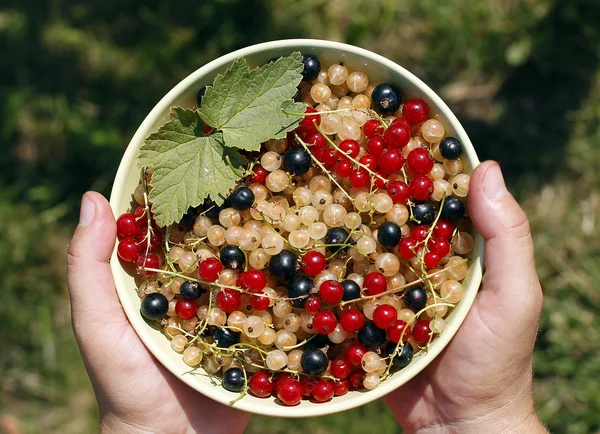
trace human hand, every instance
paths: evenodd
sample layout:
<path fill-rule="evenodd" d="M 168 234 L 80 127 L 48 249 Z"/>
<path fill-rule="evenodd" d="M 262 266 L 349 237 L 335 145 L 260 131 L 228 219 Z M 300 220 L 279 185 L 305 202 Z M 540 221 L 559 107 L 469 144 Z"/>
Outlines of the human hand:
<path fill-rule="evenodd" d="M 132 432 L 189 433 L 193 432 L 220 433 L 238 433 L 243 431 L 249 420 L 249 414 L 217 403 L 193 390 L 175 377 L 156 361 L 140 340 L 126 317 L 117 297 L 108 261 L 112 253 L 116 237 L 116 223 L 108 203 L 101 194 L 90 192 L 85 194 L 82 201 L 80 221 L 68 250 L 68 285 L 71 298 L 73 327 L 85 365 L 92 382 L 100 410 L 101 432 Z"/>
<path fill-rule="evenodd" d="M 481 288 L 465 321 L 446 349 L 420 374 L 404 386 L 386 397 L 386 401 L 406 433 L 525 433 L 530 434 L 547 432 L 535 414 L 532 395 L 532 355 L 542 303 L 542 292 L 535 268 L 532 241 L 527 217 L 505 187 L 500 168 L 496 162 L 485 162 L 476 168 L 471 177 L 469 199 L 469 214 L 476 228 L 486 241 L 485 252 L 485 272 Z"/>

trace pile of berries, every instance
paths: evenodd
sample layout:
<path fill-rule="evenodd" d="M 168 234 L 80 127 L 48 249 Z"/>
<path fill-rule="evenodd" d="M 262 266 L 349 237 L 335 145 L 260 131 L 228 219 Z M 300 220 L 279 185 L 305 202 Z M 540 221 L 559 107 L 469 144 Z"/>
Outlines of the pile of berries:
<path fill-rule="evenodd" d="M 284 138 L 264 143 L 261 152 L 251 155 L 246 178 L 221 206 L 209 202 L 189 211 L 179 224 L 166 229 L 155 226 L 147 196 L 151 167 L 133 195 L 136 206 L 118 218 L 118 254 L 122 261 L 135 263 L 142 316 L 161 325 L 172 346 L 190 367 L 202 367 L 208 374 L 220 373 L 224 389 L 263 398 L 276 396 L 283 405 L 295 405 L 304 398 L 323 403 L 352 389 L 373 389 L 393 372 L 410 364 L 414 355 L 424 351 L 445 328 L 447 316 L 461 298 L 473 241 L 463 201 L 469 190 L 469 175 L 463 173 L 462 146 L 457 139 L 447 136 L 443 123 L 429 116 L 428 104 L 420 98 L 404 101 L 400 90 L 390 83 L 371 84 L 365 72 L 349 70 L 340 63 L 322 69 L 318 58 L 305 54 L 303 78 L 297 96 L 308 106 L 296 130 Z"/>

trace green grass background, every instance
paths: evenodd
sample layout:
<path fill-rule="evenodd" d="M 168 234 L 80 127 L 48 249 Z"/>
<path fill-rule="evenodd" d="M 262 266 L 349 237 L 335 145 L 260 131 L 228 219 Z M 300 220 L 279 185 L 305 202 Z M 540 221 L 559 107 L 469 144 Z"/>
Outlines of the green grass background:
<path fill-rule="evenodd" d="M 538 269 L 546 295 L 535 359 L 535 401 L 540 416 L 554 433 L 588 433 L 600 431 L 600 316 L 600 124 L 600 3 L 596 0 L 303 0 L 219 0 L 190 2 L 144 1 L 7 0 L 0 5 L 0 305 L 0 432 L 17 433 L 53 432 L 68 433 L 94 432 L 98 424 L 95 402 L 71 332 L 65 282 L 65 247 L 76 222 L 80 195 L 90 188 L 107 194 L 125 146 L 148 111 L 179 80 L 208 61 L 237 48 L 267 40 L 296 37 L 323 38 L 351 43 L 385 55 L 418 75 L 441 94 L 465 126 L 482 159 L 491 158 L 501 161 L 511 188 L 527 210 L 534 230 Z M 305 420 L 282 420 L 253 417 L 248 433 L 361 433 L 375 429 L 381 434 L 401 432 L 382 401 L 362 408 L 328 417 Z"/>

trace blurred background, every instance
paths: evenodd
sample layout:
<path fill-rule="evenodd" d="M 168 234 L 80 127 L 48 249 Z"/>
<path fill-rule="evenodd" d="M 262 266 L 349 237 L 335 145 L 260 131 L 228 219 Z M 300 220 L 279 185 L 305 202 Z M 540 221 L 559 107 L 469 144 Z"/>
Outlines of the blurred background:
<path fill-rule="evenodd" d="M 600 431 L 600 314 L 600 41 L 600 4 L 599 0 L 311 0 L 211 0 L 182 3 L 154 0 L 136 1 L 4 0 L 0 6 L 0 217 L 0 337 L 0 431 L 11 434 L 45 432 L 75 433 L 94 432 L 98 421 L 94 398 L 70 329 L 65 280 L 65 251 L 76 221 L 81 193 L 92 188 L 107 195 L 124 149 L 135 130 L 154 104 L 182 78 L 212 59 L 243 46 L 274 39 L 304 37 L 342 41 L 375 51 L 405 66 L 439 92 L 465 126 L 482 159 L 499 159 L 512 190 L 529 213 L 535 235 L 538 269 L 546 295 L 535 357 L 535 397 L 539 415 L 554 433 L 587 433 Z M 382 402 L 324 418 L 288 421 L 254 417 L 248 433 L 361 433 L 377 427 L 380 434 L 401 432 Z"/>

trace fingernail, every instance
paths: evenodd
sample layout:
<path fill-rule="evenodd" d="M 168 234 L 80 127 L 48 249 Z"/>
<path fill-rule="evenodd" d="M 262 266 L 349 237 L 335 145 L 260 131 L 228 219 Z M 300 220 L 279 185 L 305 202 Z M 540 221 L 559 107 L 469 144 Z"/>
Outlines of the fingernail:
<path fill-rule="evenodd" d="M 510 196 L 510 194 L 506 187 L 499 164 L 494 164 L 487 172 L 485 176 L 484 187 L 484 193 L 487 198 L 493 201 L 500 201 Z"/>
<path fill-rule="evenodd" d="M 85 194 L 82 199 L 80 211 L 80 215 L 79 226 L 85 227 L 89 225 L 93 220 L 95 214 L 96 208 L 95 202 Z"/>

